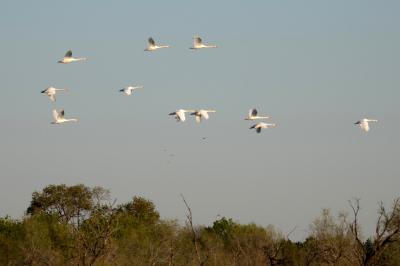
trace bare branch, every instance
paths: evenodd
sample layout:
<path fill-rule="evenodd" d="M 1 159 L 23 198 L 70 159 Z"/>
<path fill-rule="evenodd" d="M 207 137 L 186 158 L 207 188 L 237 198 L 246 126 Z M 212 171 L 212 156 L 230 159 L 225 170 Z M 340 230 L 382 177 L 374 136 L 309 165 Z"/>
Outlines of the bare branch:
<path fill-rule="evenodd" d="M 186 207 L 188 212 L 186 216 L 192 233 L 192 238 L 196 253 L 199 265 L 203 265 L 203 264 L 198 246 L 198 237 L 194 228 L 193 224 L 193 220 L 191 208 L 189 206 L 183 194 L 180 194 L 184 203 Z"/>

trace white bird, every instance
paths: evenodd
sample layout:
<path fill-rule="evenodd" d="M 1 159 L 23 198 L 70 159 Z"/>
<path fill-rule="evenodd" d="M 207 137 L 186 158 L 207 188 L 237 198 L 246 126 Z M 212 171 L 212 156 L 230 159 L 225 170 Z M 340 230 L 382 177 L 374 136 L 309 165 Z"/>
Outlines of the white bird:
<path fill-rule="evenodd" d="M 57 62 L 59 63 L 68 64 L 74 62 L 81 61 L 85 61 L 88 59 L 84 57 L 80 58 L 76 58 L 72 57 L 72 51 L 70 50 L 68 50 L 65 55 L 62 59 Z"/>
<path fill-rule="evenodd" d="M 188 48 L 191 49 L 192 49 L 196 50 L 206 48 L 217 48 L 217 46 L 215 45 L 207 45 L 203 44 L 202 40 L 199 36 L 195 36 L 194 39 L 193 47 Z"/>
<path fill-rule="evenodd" d="M 52 113 L 54 120 L 55 121 L 50 123 L 53 124 L 61 124 L 67 122 L 77 122 L 78 120 L 79 119 L 72 118 L 68 119 L 63 117 L 65 113 L 63 109 L 58 112 L 57 110 L 53 109 Z"/>
<path fill-rule="evenodd" d="M 144 88 L 144 86 L 128 86 L 118 91 L 125 93 L 124 94 L 128 96 L 132 95 L 133 91 L 133 90 L 141 88 Z"/>
<path fill-rule="evenodd" d="M 249 112 L 248 117 L 245 118 L 245 120 L 252 120 L 263 119 L 267 119 L 271 117 L 267 116 L 258 116 L 258 111 L 254 108 L 252 109 L 250 109 Z"/>
<path fill-rule="evenodd" d="M 199 109 L 201 110 L 197 110 L 191 113 L 191 115 L 194 115 L 197 123 L 200 123 L 204 117 L 205 120 L 207 120 L 209 119 L 209 114 L 207 113 L 214 113 L 217 111 L 213 110 L 209 110 Z"/>
<path fill-rule="evenodd" d="M 365 119 L 362 119 L 356 122 L 355 124 L 360 126 L 360 127 L 363 131 L 368 132 L 370 130 L 369 123 L 370 122 L 378 122 L 378 120 L 374 119 L 369 119 L 363 118 Z"/>
<path fill-rule="evenodd" d="M 153 38 L 151 36 L 148 40 L 148 47 L 143 51 L 153 51 L 163 48 L 168 48 L 171 46 L 167 45 L 156 45 L 156 44 Z"/>
<path fill-rule="evenodd" d="M 55 96 L 58 90 L 59 91 L 68 91 L 68 89 L 61 89 L 53 87 L 48 87 L 48 88 L 40 92 L 47 95 L 51 101 L 55 102 L 56 101 L 56 97 Z"/>
<path fill-rule="evenodd" d="M 174 115 L 177 122 L 184 122 L 186 120 L 185 113 L 188 112 L 195 112 L 195 110 L 188 110 L 180 109 L 174 112 L 168 114 L 170 115 Z"/>
<path fill-rule="evenodd" d="M 258 123 L 250 127 L 249 129 L 255 129 L 257 133 L 260 133 L 262 128 L 266 129 L 271 127 L 275 127 L 277 125 L 274 123 L 270 123 L 272 124 L 261 122 Z"/>

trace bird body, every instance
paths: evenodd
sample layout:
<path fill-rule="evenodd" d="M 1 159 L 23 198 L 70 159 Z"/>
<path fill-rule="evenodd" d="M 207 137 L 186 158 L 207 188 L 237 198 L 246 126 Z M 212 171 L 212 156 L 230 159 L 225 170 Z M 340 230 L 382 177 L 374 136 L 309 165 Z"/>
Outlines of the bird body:
<path fill-rule="evenodd" d="M 190 110 L 180 109 L 174 112 L 168 114 L 170 115 L 174 115 L 177 122 L 184 122 L 186 119 L 185 113 L 188 112 L 193 112 L 196 110 Z"/>
<path fill-rule="evenodd" d="M 370 130 L 369 123 L 370 122 L 378 122 L 378 120 L 374 119 L 369 119 L 363 118 L 365 119 L 362 119 L 356 122 L 355 124 L 360 126 L 360 127 L 364 132 L 368 132 Z"/>
<path fill-rule="evenodd" d="M 78 120 L 79 119 L 73 118 L 68 119 L 64 117 L 65 112 L 64 111 L 63 109 L 58 112 L 58 111 L 54 109 L 52 112 L 53 118 L 54 118 L 54 122 L 51 122 L 51 124 L 61 124 L 67 122 L 77 122 Z"/>
<path fill-rule="evenodd" d="M 148 40 L 148 47 L 143 51 L 153 51 L 164 48 L 168 48 L 171 46 L 167 45 L 157 45 L 152 37 L 151 36 Z"/>
<path fill-rule="evenodd" d="M 48 88 L 40 92 L 47 95 L 51 101 L 55 102 L 56 101 L 56 97 L 55 96 L 58 90 L 59 91 L 66 91 L 69 89 L 61 89 L 53 87 L 48 87 Z"/>
<path fill-rule="evenodd" d="M 191 113 L 191 115 L 194 115 L 197 123 L 200 123 L 204 117 L 205 120 L 207 120 L 209 119 L 209 113 L 213 113 L 217 112 L 215 110 L 211 110 L 199 109 L 201 110 L 197 110 Z"/>
<path fill-rule="evenodd" d="M 250 109 L 249 112 L 248 117 L 245 118 L 245 120 L 249 120 L 254 121 L 252 120 L 267 119 L 271 117 L 267 116 L 258 116 L 258 111 L 254 108 L 252 109 Z"/>
<path fill-rule="evenodd" d="M 133 95 L 132 94 L 135 89 L 144 88 L 144 86 L 128 86 L 124 88 L 119 91 L 122 92 L 127 96 Z"/>
<path fill-rule="evenodd" d="M 271 127 L 275 127 L 277 125 L 274 123 L 268 123 L 260 122 L 250 127 L 249 129 L 255 129 L 257 133 L 260 133 L 261 131 L 261 129 L 266 129 Z"/>
<path fill-rule="evenodd" d="M 191 49 L 196 50 L 206 48 L 217 48 L 217 46 L 215 45 L 207 45 L 203 44 L 202 40 L 199 36 L 195 36 L 194 39 L 193 46 L 188 49 Z"/>
<path fill-rule="evenodd" d="M 68 64 L 74 62 L 82 61 L 86 61 L 88 59 L 84 57 L 80 58 L 74 58 L 72 55 L 72 51 L 70 50 L 68 50 L 65 55 L 62 59 L 57 62 L 59 63 Z"/>

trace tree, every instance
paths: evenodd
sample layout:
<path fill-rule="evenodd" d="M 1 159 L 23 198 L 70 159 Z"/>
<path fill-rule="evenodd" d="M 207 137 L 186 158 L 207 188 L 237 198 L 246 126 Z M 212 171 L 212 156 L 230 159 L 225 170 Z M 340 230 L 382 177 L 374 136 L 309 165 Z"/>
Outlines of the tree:
<path fill-rule="evenodd" d="M 311 236 L 314 243 L 315 259 L 316 261 L 330 265 L 352 265 L 354 258 L 352 253 L 353 247 L 353 240 L 347 226 L 346 214 L 340 213 L 338 218 L 338 222 L 336 222 L 329 209 L 323 209 L 321 216 L 314 220 L 313 224 L 311 226 Z"/>
<path fill-rule="evenodd" d="M 225 245 L 229 244 L 233 236 L 236 224 L 235 224 L 231 218 L 228 219 L 224 217 L 221 218 L 213 222 L 213 226 L 210 229 L 219 237 L 224 241 Z"/>
<path fill-rule="evenodd" d="M 119 206 L 118 211 L 124 213 L 128 214 L 132 216 L 139 221 L 144 223 L 153 224 L 159 220 L 160 216 L 153 202 L 142 197 L 134 196 L 136 197 L 133 197 L 132 201 L 125 204 Z"/>
<path fill-rule="evenodd" d="M 117 216 L 111 206 L 104 206 L 91 213 L 91 215 L 88 219 L 84 220 L 79 228 L 74 228 L 74 235 L 76 242 L 75 251 L 79 260 L 74 264 L 89 265 L 93 265 L 102 258 L 105 265 L 110 265 L 112 261 L 112 252 L 113 254 L 112 243 L 113 235 L 117 230 L 118 225 Z"/>
<path fill-rule="evenodd" d="M 21 248 L 19 244 L 21 240 L 24 236 L 24 230 L 23 223 L 20 221 L 11 219 L 9 216 L 4 218 L 0 218 L 0 265 L 16 264 L 20 263 L 21 265 L 22 263 L 20 256 Z"/>
<path fill-rule="evenodd" d="M 50 185 L 46 187 L 40 192 L 34 192 L 32 195 L 32 199 L 30 205 L 27 209 L 27 214 L 33 215 L 44 212 L 50 214 L 55 214 L 62 223 L 67 223 L 72 222 L 78 226 L 95 208 L 100 206 L 103 200 L 107 199 L 108 191 L 100 187 L 95 187 L 92 189 L 81 184 L 73 186 L 67 186 L 64 184 L 59 185 Z"/>
<path fill-rule="evenodd" d="M 399 242 L 400 238 L 400 197 L 394 200 L 391 210 L 387 211 L 383 203 L 380 201 L 378 212 L 378 217 L 375 228 L 375 233 L 372 240 L 365 243 L 362 240 L 358 218 L 358 216 L 360 209 L 360 200 L 356 199 L 348 202 L 353 212 L 353 219 L 349 226 L 352 233 L 357 243 L 357 247 L 355 251 L 359 265 L 380 265 L 379 260 L 384 252 L 392 243 Z"/>

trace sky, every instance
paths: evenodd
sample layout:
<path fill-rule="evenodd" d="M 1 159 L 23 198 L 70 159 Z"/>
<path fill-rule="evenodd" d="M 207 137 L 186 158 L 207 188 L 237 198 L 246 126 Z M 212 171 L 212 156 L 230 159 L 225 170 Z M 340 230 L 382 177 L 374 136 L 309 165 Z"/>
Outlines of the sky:
<path fill-rule="evenodd" d="M 99 186 L 110 189 L 112 197 L 119 203 L 126 202 L 136 195 L 151 199 L 156 205 L 162 217 L 184 222 L 186 209 L 180 197 L 182 192 L 192 209 L 195 223 L 209 225 L 220 215 L 242 223 L 254 222 L 263 226 L 271 224 L 286 234 L 296 227 L 290 238 L 301 241 L 308 233 L 310 224 L 320 213 L 322 208 L 330 208 L 335 215 L 340 211 L 350 211 L 348 200 L 361 198 L 361 221 L 365 235 L 372 235 L 377 216 L 378 202 L 383 201 L 388 207 L 399 194 L 400 180 L 399 108 L 400 90 L 400 32 L 399 1 L 346 0 L 328 1 L 224 1 L 68 1 L 0 1 L 1 58 L 0 63 L 0 130 L 0 216 L 23 217 L 33 192 L 52 184 Z M 197 125 L 191 117 L 184 123 L 177 123 L 167 114 L 181 108 L 208 108 L 217 110 L 209 120 Z M 270 115 L 278 127 L 257 134 L 248 128 L 253 124 L 244 120 L 249 108 L 257 107 L 261 114 Z M 52 108 L 65 109 L 66 116 L 79 118 L 78 124 L 50 125 Z M 205 43 L 217 44 L 219 48 L 200 51 L 188 50 L 196 33 L 200 35 Z M 55 104 L 39 92 L 50 86 L 69 88 L 68 93 L 59 93 Z M 85 56 L 89 61 L 66 65 L 56 63 L 71 48 L 75 56 Z M 151 53 L 145 52 L 148 37 L 172 47 Z M 366 134 L 353 124 L 363 117 L 378 119 Z M 117 91 L 130 84 L 141 84 L 145 86 L 129 98 Z"/>

